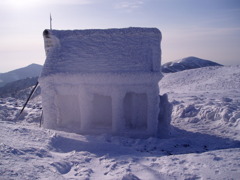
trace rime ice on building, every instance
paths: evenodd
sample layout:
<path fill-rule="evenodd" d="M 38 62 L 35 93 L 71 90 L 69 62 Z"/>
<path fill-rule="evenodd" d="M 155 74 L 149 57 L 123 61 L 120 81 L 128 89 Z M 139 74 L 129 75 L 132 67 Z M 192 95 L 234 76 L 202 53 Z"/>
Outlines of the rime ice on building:
<path fill-rule="evenodd" d="M 90 30 L 45 30 L 43 34 L 47 56 L 39 82 L 42 90 L 42 97 L 44 121 L 43 124 L 46 128 L 58 129 L 80 133 L 106 133 L 134 135 L 140 134 L 145 135 L 156 135 L 158 126 L 159 104 L 159 91 L 158 82 L 162 77 L 160 70 L 161 56 L 160 44 L 161 38 L 161 34 L 159 30 L 155 28 L 126 28 L 122 29 Z"/>

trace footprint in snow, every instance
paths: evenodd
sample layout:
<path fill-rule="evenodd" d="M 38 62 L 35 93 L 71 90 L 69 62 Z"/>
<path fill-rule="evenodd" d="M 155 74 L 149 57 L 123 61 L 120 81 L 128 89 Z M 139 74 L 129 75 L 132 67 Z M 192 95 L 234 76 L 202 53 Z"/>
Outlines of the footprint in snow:
<path fill-rule="evenodd" d="M 70 163 L 64 161 L 62 162 L 55 162 L 51 163 L 51 167 L 52 165 L 58 172 L 62 174 L 66 174 L 71 170 L 72 166 Z"/>

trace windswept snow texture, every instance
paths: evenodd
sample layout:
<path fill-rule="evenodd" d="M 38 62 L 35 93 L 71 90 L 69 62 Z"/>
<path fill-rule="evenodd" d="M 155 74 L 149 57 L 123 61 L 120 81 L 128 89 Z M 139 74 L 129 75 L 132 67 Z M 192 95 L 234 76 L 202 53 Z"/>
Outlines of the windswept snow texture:
<path fill-rule="evenodd" d="M 108 134 L 98 135 L 82 135 L 38 128 L 41 114 L 40 107 L 41 103 L 38 98 L 33 99 L 18 121 L 12 122 L 24 101 L 12 98 L 4 98 L 0 99 L 0 176 L 2 180 L 13 179 L 71 179 L 75 180 L 82 179 L 141 180 L 168 180 L 183 179 L 194 180 L 198 179 L 223 180 L 230 179 L 237 180 L 240 176 L 240 66 L 230 66 L 228 67 L 209 67 L 167 74 L 160 83 L 162 89 L 161 93 L 168 93 L 169 99 L 172 103 L 173 108 L 172 125 L 172 135 L 163 139 L 153 138 L 141 139 L 113 136 Z"/>
<path fill-rule="evenodd" d="M 174 92 L 183 93 L 209 92 L 218 92 L 223 93 L 221 92 L 238 91 L 240 88 L 240 77 L 239 70 L 240 72 L 240 67 L 239 65 L 237 66 L 223 66 L 207 67 L 179 72 L 177 72 L 177 74 L 172 73 L 163 75 L 166 76 L 160 82 L 160 86 L 163 87 L 162 92 L 163 93 L 168 93 L 173 90 Z"/>
<path fill-rule="evenodd" d="M 159 30 L 155 28 L 126 28 L 122 29 L 92 30 L 73 30 L 75 31 L 67 30 L 47 30 L 47 33 L 52 42 L 48 41 L 54 46 L 49 52 L 43 69 L 42 76 L 45 76 L 58 73 L 65 73 L 69 74 L 78 73 L 99 73 L 110 72 L 120 73 L 127 72 L 148 72 L 159 71 L 160 65 L 160 49 L 161 34 Z M 48 40 L 45 34 L 45 41 Z"/>
<path fill-rule="evenodd" d="M 206 134 L 212 134 L 221 137 L 234 139 L 239 141 L 240 139 L 240 66 L 222 66 L 220 67 L 208 67 L 190 70 L 174 73 L 166 74 L 159 84 L 162 88 L 162 93 L 167 93 L 173 105 L 172 120 L 172 124 L 177 127 L 189 130 L 193 132 L 200 132 Z"/>
<path fill-rule="evenodd" d="M 212 61 L 208 60 L 201 59 L 196 57 L 188 57 L 181 59 L 171 62 L 166 63 L 161 66 L 162 72 L 165 73 L 171 73 L 175 72 L 182 71 L 190 69 L 194 69 L 199 68 L 211 66 L 222 66 L 222 65 Z"/>

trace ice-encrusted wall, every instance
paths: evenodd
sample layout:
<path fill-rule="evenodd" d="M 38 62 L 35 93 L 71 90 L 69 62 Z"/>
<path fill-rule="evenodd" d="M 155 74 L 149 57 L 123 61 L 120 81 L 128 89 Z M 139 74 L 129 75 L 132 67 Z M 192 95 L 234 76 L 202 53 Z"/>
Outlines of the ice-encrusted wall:
<path fill-rule="evenodd" d="M 110 133 L 130 135 L 156 135 L 158 127 L 159 103 L 159 91 L 158 82 L 162 77 L 160 70 L 161 54 L 160 46 L 161 34 L 159 30 L 155 28 L 126 28 L 122 29 L 92 30 L 57 31 L 58 30 L 44 30 L 45 47 L 47 56 L 43 69 L 42 74 L 39 80 L 42 90 L 42 97 L 44 121 L 43 125 L 47 128 L 58 129 L 80 133 Z"/>

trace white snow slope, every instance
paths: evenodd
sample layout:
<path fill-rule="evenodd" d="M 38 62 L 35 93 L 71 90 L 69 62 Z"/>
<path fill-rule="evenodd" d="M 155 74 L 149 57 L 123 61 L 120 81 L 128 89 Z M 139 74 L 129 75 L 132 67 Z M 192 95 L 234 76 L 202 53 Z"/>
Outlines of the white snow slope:
<path fill-rule="evenodd" d="M 11 98 L 0 99 L 0 179 L 6 180 L 13 179 L 50 179 L 119 179 L 123 180 L 186 179 L 190 180 L 201 179 L 239 179 L 240 175 L 240 66 L 230 67 L 210 67 L 184 71 L 165 75 L 160 84 L 163 93 L 168 93 L 173 106 L 172 123 L 172 135 L 164 139 L 153 138 L 141 139 L 113 136 L 106 134 L 98 136 L 82 135 L 51 130 L 40 128 L 38 123 L 41 115 L 41 101 L 38 97 L 31 101 L 24 113 L 17 121 L 13 121 L 21 108 L 23 101 Z"/>

